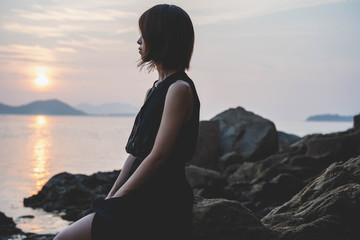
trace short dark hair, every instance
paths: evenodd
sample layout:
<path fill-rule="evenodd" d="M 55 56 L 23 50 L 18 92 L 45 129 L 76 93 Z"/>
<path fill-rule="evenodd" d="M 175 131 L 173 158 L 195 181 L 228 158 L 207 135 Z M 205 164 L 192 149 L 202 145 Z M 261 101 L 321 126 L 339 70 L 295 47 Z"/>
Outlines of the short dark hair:
<path fill-rule="evenodd" d="M 194 32 L 193 25 L 189 16 L 184 10 L 177 6 L 165 4 L 161 4 L 153 7 L 144 12 L 139 19 L 139 26 L 145 45 L 145 53 L 138 65 L 140 67 L 147 65 L 149 71 L 153 70 L 157 64 L 161 65 L 163 69 L 170 70 L 182 70 L 189 69 L 190 61 L 192 55 L 194 43 Z"/>

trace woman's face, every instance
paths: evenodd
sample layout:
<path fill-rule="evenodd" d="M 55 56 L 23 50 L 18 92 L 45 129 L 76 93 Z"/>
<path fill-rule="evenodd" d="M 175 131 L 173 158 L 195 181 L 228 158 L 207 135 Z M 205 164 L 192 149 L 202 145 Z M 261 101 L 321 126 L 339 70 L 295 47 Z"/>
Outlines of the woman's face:
<path fill-rule="evenodd" d="M 137 41 L 138 44 L 140 45 L 138 49 L 139 49 L 139 53 L 143 59 L 143 57 L 145 52 L 145 44 L 143 39 L 141 35 L 140 37 Z"/>

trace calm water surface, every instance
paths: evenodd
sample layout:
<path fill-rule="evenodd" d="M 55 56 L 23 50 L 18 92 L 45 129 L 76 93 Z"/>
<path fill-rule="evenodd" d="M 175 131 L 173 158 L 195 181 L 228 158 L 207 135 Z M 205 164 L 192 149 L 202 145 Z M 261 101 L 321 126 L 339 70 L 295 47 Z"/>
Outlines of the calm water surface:
<path fill-rule="evenodd" d="M 23 231 L 41 233 L 54 233 L 65 227 L 68 223 L 55 214 L 50 214 L 43 211 L 23 207 L 23 198 L 36 194 L 51 176 L 61 172 L 91 174 L 98 171 L 110 171 L 121 168 L 127 155 L 124 148 L 132 126 L 134 118 L 118 117 L 93 117 L 61 116 L 30 116 L 0 115 L 0 210 L 14 219 Z M 18 218 L 24 215 L 35 215 L 33 219 Z"/>
<path fill-rule="evenodd" d="M 100 171 L 111 171 L 115 169 L 120 169 L 127 155 L 124 148 L 132 126 L 134 118 L 128 117 L 50 116 L 32 116 L 0 115 L 0 210 L 15 220 L 19 228 L 26 232 L 45 233 L 56 233 L 70 223 L 63 220 L 58 215 L 23 207 L 23 198 L 28 197 L 38 192 L 50 177 L 58 173 L 63 172 L 90 174 Z M 346 130 L 352 127 L 352 122 L 316 122 L 294 121 L 275 122 L 276 129 L 301 136 L 313 133 L 326 133 Z M 24 215 L 35 215 L 33 219 L 18 218 Z"/>

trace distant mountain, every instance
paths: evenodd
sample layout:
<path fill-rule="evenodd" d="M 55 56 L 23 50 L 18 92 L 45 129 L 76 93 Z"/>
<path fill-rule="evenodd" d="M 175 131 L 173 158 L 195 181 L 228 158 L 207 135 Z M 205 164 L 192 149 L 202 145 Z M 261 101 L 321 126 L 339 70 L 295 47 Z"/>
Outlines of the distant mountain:
<path fill-rule="evenodd" d="M 107 103 L 99 105 L 92 105 L 84 103 L 83 104 L 79 104 L 75 106 L 76 108 L 81 110 L 89 114 L 100 115 L 122 116 L 126 115 L 131 116 L 135 115 L 138 111 L 139 109 L 133 106 L 128 104 L 118 103 Z"/>
<path fill-rule="evenodd" d="M 69 105 L 58 100 L 53 99 L 55 100 L 50 100 L 36 101 L 25 105 L 17 106 L 10 106 L 0 103 L 0 114 L 14 114 L 37 115 L 87 115 L 87 114 L 74 108 Z"/>
<path fill-rule="evenodd" d="M 336 114 L 320 114 L 322 115 L 317 115 L 311 116 L 306 119 L 306 121 L 350 121 L 352 122 L 353 120 L 353 116 L 343 116 Z"/>

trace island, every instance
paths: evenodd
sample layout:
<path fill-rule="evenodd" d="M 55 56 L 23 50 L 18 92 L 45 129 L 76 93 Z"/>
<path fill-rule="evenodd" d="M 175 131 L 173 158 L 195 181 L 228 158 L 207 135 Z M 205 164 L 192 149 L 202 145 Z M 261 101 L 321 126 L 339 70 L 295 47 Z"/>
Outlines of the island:
<path fill-rule="evenodd" d="M 11 106 L 0 103 L 0 114 L 9 114 L 30 115 L 74 115 L 78 116 L 89 115 L 84 112 L 76 109 L 65 103 L 55 99 L 50 100 L 43 100 L 35 101 L 25 105 L 17 106 Z"/>
<path fill-rule="evenodd" d="M 322 114 L 320 115 L 314 115 L 307 118 L 306 121 L 339 121 L 344 122 L 344 121 L 348 122 L 352 122 L 353 120 L 353 116 L 342 116 L 338 114 Z"/>

